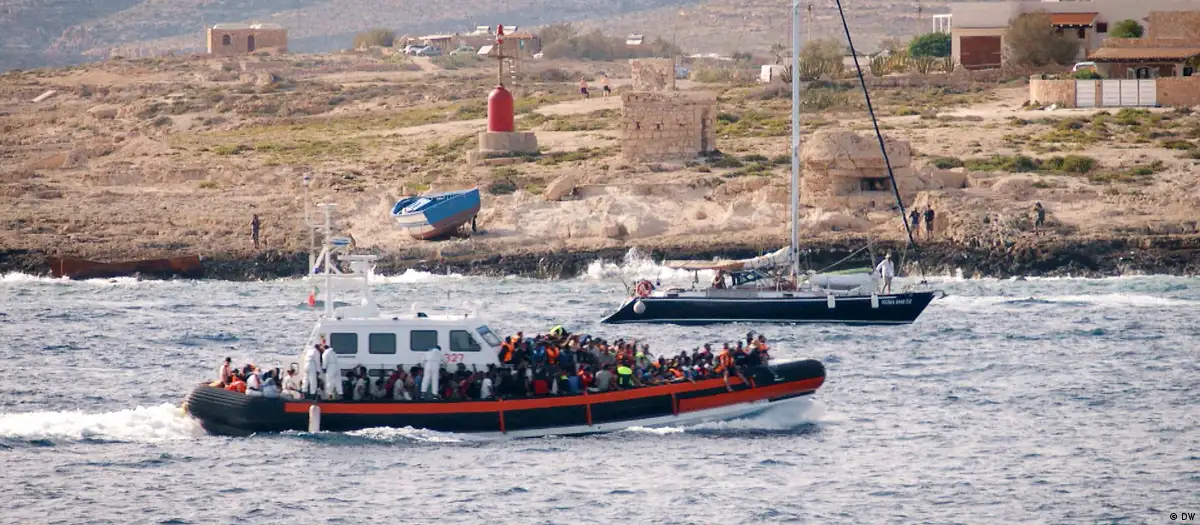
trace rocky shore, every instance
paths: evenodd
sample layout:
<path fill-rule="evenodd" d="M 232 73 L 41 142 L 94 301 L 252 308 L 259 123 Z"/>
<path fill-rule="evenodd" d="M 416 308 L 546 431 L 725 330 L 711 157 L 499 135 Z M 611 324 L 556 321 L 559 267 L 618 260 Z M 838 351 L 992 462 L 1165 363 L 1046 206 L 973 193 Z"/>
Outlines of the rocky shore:
<path fill-rule="evenodd" d="M 1118 238 L 1040 238 L 987 246 L 967 246 L 946 241 L 919 245 L 925 275 L 963 274 L 968 277 L 1058 276 L 1095 277 L 1142 274 L 1200 275 L 1200 235 L 1150 235 Z M 429 272 L 471 275 L 514 275 L 538 278 L 568 278 L 580 275 L 596 260 L 620 262 L 632 247 L 626 246 L 597 249 L 561 251 L 533 250 L 511 253 L 490 253 L 459 255 L 438 258 L 415 250 L 391 253 L 375 251 L 380 256 L 376 270 L 382 274 L 398 274 L 410 269 Z M 308 252 L 264 251 L 252 254 L 204 254 L 204 278 L 227 280 L 254 280 L 293 277 L 304 275 Z M 762 245 L 751 246 L 734 242 L 679 246 L 661 246 L 641 248 L 652 260 L 677 259 L 745 258 L 762 254 Z M 836 263 L 864 246 L 867 239 L 850 237 L 833 241 L 822 241 L 807 245 L 808 266 L 817 269 Z M 46 252 L 35 250 L 0 250 L 0 273 L 16 272 L 38 275 L 50 274 Z M 910 274 L 919 274 L 913 252 L 894 242 L 874 242 L 874 249 L 879 254 L 890 249 L 896 253 Z M 867 264 L 867 258 L 864 251 L 845 264 Z"/>

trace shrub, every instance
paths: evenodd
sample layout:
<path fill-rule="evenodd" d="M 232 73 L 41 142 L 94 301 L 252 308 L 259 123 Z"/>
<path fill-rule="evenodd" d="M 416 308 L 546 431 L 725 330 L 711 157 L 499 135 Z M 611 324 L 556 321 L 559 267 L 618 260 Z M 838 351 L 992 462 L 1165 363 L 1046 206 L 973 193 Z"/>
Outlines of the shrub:
<path fill-rule="evenodd" d="M 1196 148 L 1196 145 L 1186 140 L 1176 139 L 1172 140 L 1163 141 L 1161 146 L 1167 149 L 1182 150 L 1192 150 Z"/>
<path fill-rule="evenodd" d="M 1071 76 L 1077 80 L 1098 80 L 1104 78 L 1099 73 L 1090 69 L 1082 69 L 1084 70 L 1077 71 Z"/>
<path fill-rule="evenodd" d="M 741 157 L 744 162 L 756 162 L 763 163 L 768 162 L 768 158 L 766 156 L 759 154 L 749 154 Z"/>
<path fill-rule="evenodd" d="M 915 57 L 948 57 L 951 53 L 952 40 L 950 33 L 927 33 L 916 37 L 909 43 L 907 48 L 910 56 Z"/>
<path fill-rule="evenodd" d="M 1063 160 L 1061 166 L 1058 170 L 1066 173 L 1085 174 L 1090 172 L 1096 166 L 1096 161 L 1091 157 L 1075 155 L 1068 155 Z"/>
<path fill-rule="evenodd" d="M 739 168 L 743 166 L 743 163 L 735 157 L 731 156 L 724 156 L 711 162 L 711 167 L 722 168 Z"/>
<path fill-rule="evenodd" d="M 1110 31 L 1108 36 L 1114 38 L 1141 38 L 1144 33 L 1144 29 L 1137 21 L 1130 19 L 1126 19 L 1116 23 Z"/>
<path fill-rule="evenodd" d="M 353 44 L 355 49 L 362 49 L 374 46 L 389 47 L 393 46 L 395 39 L 395 33 L 391 30 L 380 28 L 374 28 L 362 33 L 357 34 L 354 38 Z"/>
<path fill-rule="evenodd" d="M 960 159 L 952 157 L 938 157 L 933 160 L 932 163 L 936 168 L 945 170 L 964 166 L 964 162 Z"/>
<path fill-rule="evenodd" d="M 538 34 L 543 46 L 542 53 L 548 59 L 565 59 L 606 60 L 652 57 L 673 57 L 682 53 L 678 47 L 659 37 L 645 45 L 634 48 L 625 45 L 625 39 L 621 37 L 610 37 L 597 29 L 581 35 L 571 23 L 557 23 L 544 27 Z"/>
<path fill-rule="evenodd" d="M 470 67 L 476 65 L 483 60 L 483 59 L 474 54 L 459 54 L 457 55 L 445 55 L 433 57 L 431 61 L 433 64 L 444 69 L 453 70 L 465 67 Z"/>
<path fill-rule="evenodd" d="M 509 180 L 494 181 L 485 189 L 489 194 L 498 196 L 503 195 L 509 195 L 513 193 L 517 190 L 517 185 Z"/>
<path fill-rule="evenodd" d="M 1074 62 L 1079 50 L 1079 41 L 1057 34 L 1046 12 L 1035 12 L 1020 15 L 1011 21 L 1005 33 L 1005 47 L 1004 52 L 1009 63 L 1020 66 L 1044 66 L 1050 64 L 1066 64 Z"/>

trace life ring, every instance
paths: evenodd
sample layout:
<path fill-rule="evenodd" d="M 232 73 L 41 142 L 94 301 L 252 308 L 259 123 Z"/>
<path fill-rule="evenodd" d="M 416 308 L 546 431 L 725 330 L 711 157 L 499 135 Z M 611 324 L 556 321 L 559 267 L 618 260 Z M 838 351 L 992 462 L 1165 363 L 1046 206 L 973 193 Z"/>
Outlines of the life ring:
<path fill-rule="evenodd" d="M 640 280 L 636 285 L 635 289 L 635 293 L 640 297 L 645 297 L 649 296 L 654 289 L 653 285 L 650 281 L 646 280 Z"/>

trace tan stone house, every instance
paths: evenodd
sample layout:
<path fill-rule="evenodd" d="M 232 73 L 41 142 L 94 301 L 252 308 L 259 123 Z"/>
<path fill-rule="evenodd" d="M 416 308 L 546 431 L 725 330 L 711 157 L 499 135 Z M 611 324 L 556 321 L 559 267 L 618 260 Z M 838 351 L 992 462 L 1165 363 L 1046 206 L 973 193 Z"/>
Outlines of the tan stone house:
<path fill-rule="evenodd" d="M 1110 27 L 1120 21 L 1130 19 L 1137 21 L 1145 27 L 1148 33 L 1154 31 L 1154 23 L 1147 20 L 1150 12 L 1200 12 L 1200 3 L 1195 0 L 1082 0 L 1078 1 L 1038 0 L 1008 0 L 997 2 L 958 2 L 950 4 L 951 13 L 949 20 L 952 39 L 952 57 L 966 69 L 983 69 L 1000 67 L 1004 61 L 1004 34 L 1011 20 L 1023 14 L 1042 11 L 1049 15 L 1051 23 L 1060 34 L 1080 40 L 1079 60 L 1084 60 L 1105 45 Z"/>
<path fill-rule="evenodd" d="M 1142 38 L 1108 38 L 1103 46 L 1089 55 L 1089 60 L 1096 62 L 1101 74 L 1108 78 L 1125 78 L 1146 79 L 1160 77 L 1186 77 L 1197 76 L 1196 70 L 1200 63 L 1200 11 L 1164 12 L 1155 11 L 1147 17 L 1147 30 Z"/>
<path fill-rule="evenodd" d="M 221 23 L 207 28 L 207 51 L 210 56 L 231 56 L 261 51 L 278 52 L 287 52 L 287 30 L 278 24 L 262 23 L 249 24 L 233 23 Z"/>

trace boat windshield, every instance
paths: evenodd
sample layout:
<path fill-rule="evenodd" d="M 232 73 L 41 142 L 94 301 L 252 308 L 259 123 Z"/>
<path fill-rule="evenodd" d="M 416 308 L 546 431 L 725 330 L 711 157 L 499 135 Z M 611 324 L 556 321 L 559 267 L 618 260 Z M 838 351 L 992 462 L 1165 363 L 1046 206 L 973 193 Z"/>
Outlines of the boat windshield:
<path fill-rule="evenodd" d="M 477 333 L 491 346 L 495 347 L 500 345 L 501 343 L 500 339 L 486 326 L 481 326 L 476 329 Z"/>

